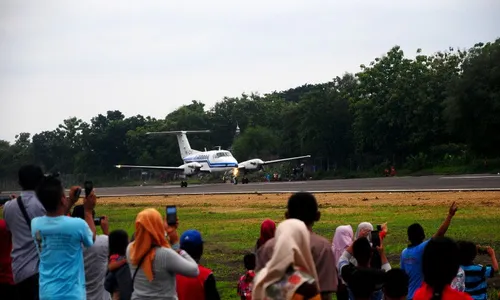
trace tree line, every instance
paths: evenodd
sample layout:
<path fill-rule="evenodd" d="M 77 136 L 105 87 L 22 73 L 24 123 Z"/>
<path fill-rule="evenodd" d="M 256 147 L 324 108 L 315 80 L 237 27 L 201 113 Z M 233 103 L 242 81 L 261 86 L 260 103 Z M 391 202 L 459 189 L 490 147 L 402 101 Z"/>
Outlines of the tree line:
<path fill-rule="evenodd" d="M 308 154 L 313 156 L 311 162 L 317 169 L 339 174 L 379 172 L 390 165 L 413 172 L 432 169 L 477 171 L 499 167 L 500 130 L 500 38 L 492 42 L 479 43 L 468 49 L 449 49 L 426 56 L 418 49 L 414 58 L 405 57 L 403 50 L 398 46 L 393 47 L 384 55 L 361 67 L 357 74 L 346 73 L 322 84 L 308 84 L 287 90 L 263 95 L 255 94 L 224 98 L 208 110 L 200 100 L 182 106 L 161 120 L 139 115 L 127 117 L 118 110 L 100 114 L 86 122 L 74 117 L 64 120 L 56 129 L 35 134 L 20 133 L 13 144 L 0 140 L 0 177 L 13 177 L 20 165 L 30 162 L 40 164 L 48 172 L 56 171 L 69 174 L 83 173 L 95 176 L 107 176 L 119 174 L 113 166 L 117 164 L 168 165 L 176 166 L 181 164 L 177 142 L 174 137 L 153 137 L 144 134 L 149 131 L 211 129 L 213 133 L 190 136 L 192 148 L 201 149 L 217 146 L 231 149 L 239 161 L 256 157 L 267 159 Z M 234 138 L 237 123 L 241 128 L 241 134 Z"/>

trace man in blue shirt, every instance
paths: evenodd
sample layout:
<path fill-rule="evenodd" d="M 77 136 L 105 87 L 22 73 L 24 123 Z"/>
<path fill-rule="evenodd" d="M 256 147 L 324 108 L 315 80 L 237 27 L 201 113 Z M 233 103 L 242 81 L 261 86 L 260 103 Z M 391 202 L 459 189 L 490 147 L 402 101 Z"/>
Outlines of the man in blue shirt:
<path fill-rule="evenodd" d="M 403 269 L 409 277 L 409 287 L 407 300 L 413 299 L 414 294 L 418 288 L 422 286 L 423 279 L 422 268 L 422 258 L 424 250 L 430 239 L 426 240 L 424 229 L 420 224 L 416 223 L 408 227 L 408 238 L 410 243 L 407 248 L 403 250 L 400 261 L 401 269 Z M 447 217 L 433 237 L 440 237 L 444 236 L 458 208 L 455 202 L 453 202 L 449 209 L 449 212 Z"/>
<path fill-rule="evenodd" d="M 36 192 L 38 198 L 46 210 L 46 216 L 34 218 L 31 223 L 32 233 L 40 258 L 39 272 L 40 300 L 48 299 L 55 300 L 63 299 L 72 300 L 86 299 L 84 265 L 82 244 L 86 247 L 92 246 L 95 239 L 95 227 L 92 216 L 96 201 L 93 193 L 84 200 L 85 221 L 79 218 L 72 218 L 65 215 L 71 203 L 64 195 L 64 189 L 60 181 L 54 177 L 45 177 L 42 181 Z"/>

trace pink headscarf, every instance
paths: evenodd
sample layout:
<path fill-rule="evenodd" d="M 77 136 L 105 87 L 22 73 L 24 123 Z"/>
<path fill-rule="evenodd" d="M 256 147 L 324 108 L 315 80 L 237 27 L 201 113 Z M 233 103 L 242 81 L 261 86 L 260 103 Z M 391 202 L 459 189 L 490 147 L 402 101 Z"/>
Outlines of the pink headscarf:
<path fill-rule="evenodd" d="M 349 225 L 343 225 L 345 226 L 341 226 L 337 227 L 332 241 L 332 251 L 335 258 L 335 263 L 339 263 L 338 262 L 345 249 L 351 245 L 353 241 L 353 230 L 351 226 Z"/>

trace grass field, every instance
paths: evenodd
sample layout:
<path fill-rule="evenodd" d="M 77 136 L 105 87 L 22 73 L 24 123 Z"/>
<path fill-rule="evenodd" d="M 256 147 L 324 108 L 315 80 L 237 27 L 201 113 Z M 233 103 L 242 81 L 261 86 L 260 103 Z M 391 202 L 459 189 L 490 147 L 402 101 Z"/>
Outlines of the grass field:
<path fill-rule="evenodd" d="M 289 194 L 253 194 L 251 195 L 215 195 L 131 197 L 100 198 L 96 209 L 97 215 L 108 215 L 111 229 L 126 229 L 131 235 L 134 229 L 134 219 L 139 211 L 147 207 L 157 208 L 164 216 L 166 204 L 178 205 L 179 233 L 190 228 L 201 231 L 205 242 L 205 253 L 201 263 L 213 269 L 222 299 L 237 299 L 235 286 L 238 278 L 244 271 L 242 260 L 244 254 L 252 250 L 259 235 L 260 224 L 266 217 L 278 222 L 283 220 Z M 399 266 L 399 256 L 406 244 L 406 227 L 415 222 L 421 223 L 429 237 L 436 231 L 448 212 L 448 208 L 452 201 L 457 201 L 459 209 L 448 231 L 448 236 L 457 239 L 467 239 L 483 245 L 491 245 L 499 254 L 500 244 L 500 192 L 451 192 L 449 193 L 384 193 L 332 194 L 316 194 L 320 207 L 321 219 L 314 227 L 315 232 L 331 240 L 336 227 L 345 224 L 350 224 L 355 229 L 360 222 L 366 221 L 376 224 L 388 222 L 389 233 L 385 241 L 385 247 L 392 265 Z M 492 281 L 491 285 L 498 288 L 500 282 Z M 481 256 L 480 261 L 485 264 L 490 263 Z"/>

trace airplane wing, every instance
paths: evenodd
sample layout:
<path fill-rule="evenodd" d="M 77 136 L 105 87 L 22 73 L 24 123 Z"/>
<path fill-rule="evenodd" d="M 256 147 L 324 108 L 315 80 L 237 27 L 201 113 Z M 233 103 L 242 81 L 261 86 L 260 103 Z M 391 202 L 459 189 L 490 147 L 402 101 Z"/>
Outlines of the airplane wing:
<path fill-rule="evenodd" d="M 272 164 L 284 162 L 309 158 L 312 156 L 310 155 L 307 155 L 303 156 L 295 157 L 279 159 L 275 160 L 265 161 L 264 160 L 263 165 L 267 165 Z"/>
<path fill-rule="evenodd" d="M 304 155 L 306 156 L 293 157 L 267 161 L 263 161 L 260 159 L 253 159 L 249 160 L 239 163 L 238 168 L 238 169 L 243 170 L 251 171 L 252 170 L 261 170 L 264 165 L 268 165 L 272 164 L 285 162 L 289 161 L 298 160 L 311 157 L 311 155 Z"/>
<path fill-rule="evenodd" d="M 185 168 L 179 167 L 160 166 L 148 166 L 130 165 L 116 165 L 116 168 L 131 168 L 148 169 L 152 169 L 169 171 L 176 172 L 183 172 Z"/>

